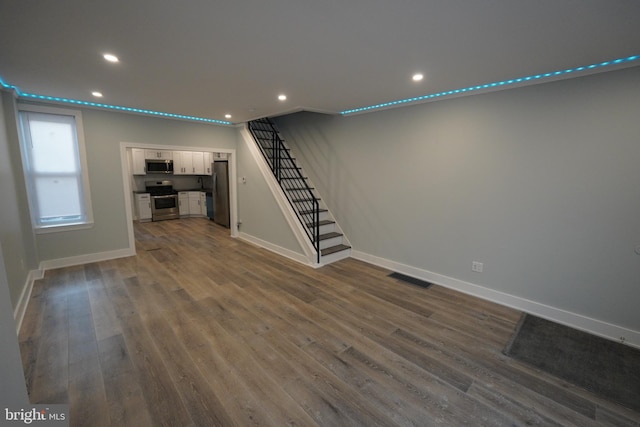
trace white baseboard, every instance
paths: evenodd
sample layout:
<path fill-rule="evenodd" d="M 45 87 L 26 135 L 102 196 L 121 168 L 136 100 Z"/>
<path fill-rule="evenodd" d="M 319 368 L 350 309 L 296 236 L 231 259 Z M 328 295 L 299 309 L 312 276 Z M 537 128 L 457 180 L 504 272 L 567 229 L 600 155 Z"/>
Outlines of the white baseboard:
<path fill-rule="evenodd" d="M 23 290 L 14 309 L 14 318 L 16 326 L 16 333 L 19 333 L 30 298 L 35 281 L 44 278 L 44 270 L 31 270 L 29 272 L 24 285 Z"/>
<path fill-rule="evenodd" d="M 633 330 L 554 307 L 464 281 L 428 271 L 362 252 L 353 250 L 351 256 L 356 259 L 398 272 L 436 284 L 506 306 L 552 321 L 580 330 L 618 342 L 623 342 L 633 347 L 640 348 L 640 331 Z"/>
<path fill-rule="evenodd" d="M 129 248 L 122 249 L 90 254 L 86 254 L 70 257 L 56 259 L 43 261 L 40 264 L 40 270 L 45 271 L 50 269 L 66 267 L 114 259 L 137 255 L 136 254 L 135 249 Z"/>
<path fill-rule="evenodd" d="M 314 264 L 309 262 L 308 258 L 304 255 L 279 246 L 256 237 L 242 232 L 240 232 L 238 236 L 239 238 L 255 245 L 263 248 L 282 256 L 303 264 L 313 267 L 316 266 Z"/>

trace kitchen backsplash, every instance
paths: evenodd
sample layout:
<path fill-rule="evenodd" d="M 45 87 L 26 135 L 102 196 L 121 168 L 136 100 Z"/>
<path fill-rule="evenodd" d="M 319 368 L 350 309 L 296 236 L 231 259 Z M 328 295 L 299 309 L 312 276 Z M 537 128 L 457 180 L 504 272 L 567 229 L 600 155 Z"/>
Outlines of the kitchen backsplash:
<path fill-rule="evenodd" d="M 201 188 L 201 185 L 197 178 L 202 178 L 205 189 L 212 189 L 213 181 L 211 176 L 174 175 L 160 174 L 148 174 L 146 175 L 133 175 L 133 191 L 145 191 L 145 181 L 166 180 L 172 181 L 174 189 L 178 191 L 185 190 L 192 190 Z"/>

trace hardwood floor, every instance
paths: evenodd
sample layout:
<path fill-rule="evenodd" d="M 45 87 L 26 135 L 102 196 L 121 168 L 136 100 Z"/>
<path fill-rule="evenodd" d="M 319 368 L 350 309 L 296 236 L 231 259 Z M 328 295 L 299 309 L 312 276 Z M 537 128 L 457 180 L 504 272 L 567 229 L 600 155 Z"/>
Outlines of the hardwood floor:
<path fill-rule="evenodd" d="M 228 236 L 228 231 L 205 219 L 194 218 L 135 225 L 138 256 L 49 271 L 35 285 L 19 337 L 27 385 L 32 403 L 70 403 L 71 426 L 108 426 L 295 426 L 563 425 L 640 425 L 640 415 L 506 357 L 501 352 L 520 318 L 519 312 L 434 285 L 427 290 L 389 278 L 387 270 L 349 259 L 315 270 Z"/>

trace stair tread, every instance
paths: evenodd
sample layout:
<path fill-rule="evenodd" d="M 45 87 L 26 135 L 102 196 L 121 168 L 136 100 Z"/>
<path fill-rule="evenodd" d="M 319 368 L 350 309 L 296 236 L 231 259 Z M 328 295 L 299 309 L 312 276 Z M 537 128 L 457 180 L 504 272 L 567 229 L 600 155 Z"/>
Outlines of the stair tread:
<path fill-rule="evenodd" d="M 316 188 L 312 187 L 307 187 L 309 188 L 287 188 L 284 190 L 289 191 L 300 191 L 313 190 Z"/>
<path fill-rule="evenodd" d="M 262 146 L 263 149 L 274 150 L 278 149 L 279 150 L 283 150 L 290 151 L 290 149 L 286 147 L 281 147 L 277 148 L 271 147 L 266 147 Z"/>
<path fill-rule="evenodd" d="M 299 211 L 299 214 L 303 215 L 308 214 L 314 213 L 314 210 L 306 210 L 304 211 Z M 329 210 L 320 208 L 319 211 L 320 212 L 329 212 L 327 211 Z"/>
<path fill-rule="evenodd" d="M 349 249 L 351 249 L 351 247 L 347 245 L 342 244 L 338 245 L 337 245 L 326 248 L 321 250 L 321 256 L 324 256 L 338 252 Z"/>
<path fill-rule="evenodd" d="M 322 220 L 320 221 L 319 222 L 319 226 L 334 224 L 335 224 L 335 221 L 331 220 Z M 308 223 L 305 225 L 309 228 L 312 228 L 314 225 L 314 223 Z"/>
<path fill-rule="evenodd" d="M 309 178 L 307 177 L 282 177 L 279 179 L 284 180 L 298 180 L 296 179 L 306 180 Z"/>
<path fill-rule="evenodd" d="M 298 203 L 309 202 L 316 200 L 322 200 L 319 198 L 300 198 L 298 199 L 294 199 L 290 200 L 294 203 Z"/>
<path fill-rule="evenodd" d="M 337 237 L 340 237 L 344 235 L 342 233 L 334 232 L 331 232 L 322 234 L 319 236 L 319 240 L 325 240 Z"/>

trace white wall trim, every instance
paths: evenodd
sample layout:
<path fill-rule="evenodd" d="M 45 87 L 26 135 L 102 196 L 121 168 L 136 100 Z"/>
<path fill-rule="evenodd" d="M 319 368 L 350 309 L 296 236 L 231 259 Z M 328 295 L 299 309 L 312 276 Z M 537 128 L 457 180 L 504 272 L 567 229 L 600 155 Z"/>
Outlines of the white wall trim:
<path fill-rule="evenodd" d="M 316 252 L 308 238 L 304 229 L 298 220 L 296 215 L 279 185 L 272 173 L 262 154 L 259 150 L 246 126 L 240 130 L 240 134 L 249 151 L 253 157 L 259 169 L 271 191 L 287 222 L 302 249 L 307 257 L 303 263 L 309 265 L 314 265 L 316 258 Z"/>
<path fill-rule="evenodd" d="M 134 215 L 133 212 L 133 194 L 131 184 L 132 173 L 128 151 L 132 148 L 157 149 L 176 151 L 202 151 L 222 153 L 226 153 L 229 167 L 230 215 L 230 233 L 231 237 L 238 237 L 238 229 L 237 225 L 238 219 L 237 178 L 236 150 L 227 148 L 203 147 L 198 147 L 150 144 L 129 142 L 120 142 L 121 171 L 123 182 L 123 188 L 129 245 L 129 250 L 132 250 L 135 256 L 135 238 L 133 226 Z"/>
<path fill-rule="evenodd" d="M 30 270 L 27 276 L 22 292 L 14 309 L 14 318 L 16 325 L 16 333 L 19 333 L 31 295 L 34 284 L 35 281 L 44 278 L 44 270 Z"/>
<path fill-rule="evenodd" d="M 551 306 L 487 288 L 482 286 L 411 266 L 359 251 L 352 250 L 352 257 L 356 259 L 427 281 L 435 284 L 471 295 L 515 309 L 614 341 L 621 342 L 624 336 L 624 343 L 640 349 L 640 332 Z"/>
<path fill-rule="evenodd" d="M 70 257 L 48 260 L 40 262 L 40 270 L 45 271 L 51 269 L 66 267 L 85 264 L 132 256 L 136 255 L 135 249 L 126 248 L 90 254 L 84 254 Z"/>
<path fill-rule="evenodd" d="M 282 256 L 290 259 L 297 262 L 310 266 L 315 267 L 315 264 L 309 262 L 309 261 L 305 255 L 296 252 L 279 246 L 251 235 L 241 232 L 240 232 L 238 237 L 243 240 L 268 250 Z"/>

